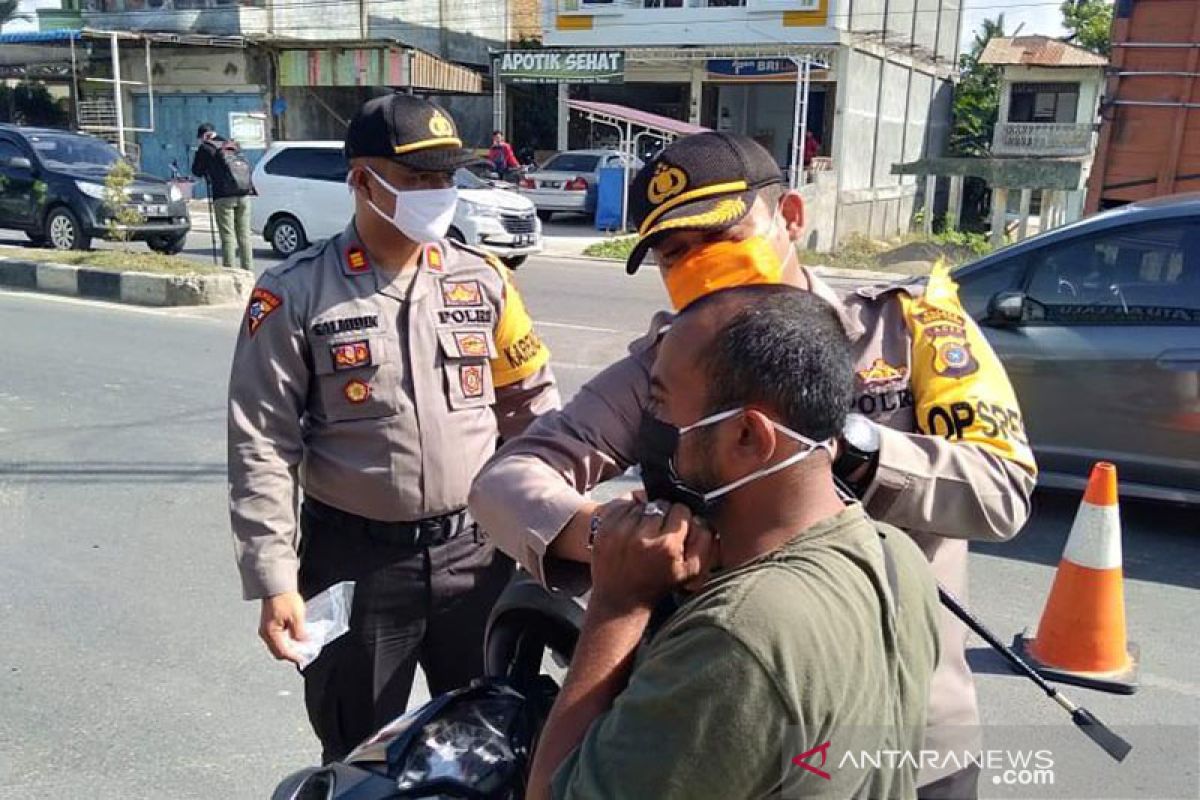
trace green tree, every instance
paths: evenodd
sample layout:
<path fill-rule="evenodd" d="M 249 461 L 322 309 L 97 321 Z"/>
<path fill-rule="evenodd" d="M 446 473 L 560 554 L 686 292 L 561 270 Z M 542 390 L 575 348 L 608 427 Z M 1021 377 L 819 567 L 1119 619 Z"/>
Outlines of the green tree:
<path fill-rule="evenodd" d="M 1111 46 L 1111 32 L 1113 13 L 1113 7 L 1110 0 L 1065 0 L 1061 7 L 1063 25 L 1071 34 L 1069 38 L 1080 46 L 1106 56 L 1109 54 Z"/>
<path fill-rule="evenodd" d="M 1004 18 L 1001 14 L 996 20 L 985 20 L 976 34 L 969 50 L 959 56 L 959 83 L 955 91 L 954 108 L 954 122 L 950 142 L 951 153 L 956 156 L 983 157 L 990 154 L 992 135 L 997 119 L 1000 100 L 1001 71 L 998 67 L 980 64 L 979 59 L 988 42 L 994 37 L 1004 37 Z"/>
<path fill-rule="evenodd" d="M 70 115 L 57 103 L 44 85 L 28 81 L 24 81 L 11 87 L 0 85 L 0 121 L 24 125 L 52 127 L 67 127 Z"/>
<path fill-rule="evenodd" d="M 129 239 L 128 228 L 142 224 L 145 219 L 129 201 L 132 185 L 135 179 L 135 172 L 131 164 L 126 159 L 122 158 L 116 161 L 106 177 L 104 187 L 104 206 L 109 215 L 106 225 L 107 231 L 106 238 L 112 241 L 127 243 Z"/>

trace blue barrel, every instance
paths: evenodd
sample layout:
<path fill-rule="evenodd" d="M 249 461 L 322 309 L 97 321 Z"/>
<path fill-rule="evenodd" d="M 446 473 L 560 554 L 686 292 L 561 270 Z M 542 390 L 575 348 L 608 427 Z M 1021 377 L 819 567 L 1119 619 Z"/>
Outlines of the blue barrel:
<path fill-rule="evenodd" d="M 597 230 L 610 231 L 617 230 L 621 227 L 624 169 L 620 167 L 606 167 L 599 170 L 595 212 L 595 226 Z"/>

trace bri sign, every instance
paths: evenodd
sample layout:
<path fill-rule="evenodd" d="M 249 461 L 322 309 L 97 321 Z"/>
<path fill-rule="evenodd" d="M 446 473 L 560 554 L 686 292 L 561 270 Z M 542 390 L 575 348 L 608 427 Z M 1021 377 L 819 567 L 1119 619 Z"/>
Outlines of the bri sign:
<path fill-rule="evenodd" d="M 706 70 L 710 79 L 730 81 L 742 80 L 751 81 L 794 79 L 797 71 L 796 63 L 787 58 L 774 58 L 772 59 L 709 59 L 706 64 Z"/>

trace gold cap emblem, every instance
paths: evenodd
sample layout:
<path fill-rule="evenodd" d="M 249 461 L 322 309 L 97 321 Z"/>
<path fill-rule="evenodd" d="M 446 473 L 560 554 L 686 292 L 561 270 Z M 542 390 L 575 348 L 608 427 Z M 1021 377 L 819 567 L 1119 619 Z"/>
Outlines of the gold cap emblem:
<path fill-rule="evenodd" d="M 454 136 L 454 128 L 452 123 L 440 110 L 435 110 L 429 122 L 429 131 L 436 137 L 442 138 Z"/>
<path fill-rule="evenodd" d="M 659 164 L 656 168 L 647 190 L 647 196 L 651 203 L 657 205 L 678 194 L 686 188 L 687 182 L 686 174 L 678 167 Z"/>

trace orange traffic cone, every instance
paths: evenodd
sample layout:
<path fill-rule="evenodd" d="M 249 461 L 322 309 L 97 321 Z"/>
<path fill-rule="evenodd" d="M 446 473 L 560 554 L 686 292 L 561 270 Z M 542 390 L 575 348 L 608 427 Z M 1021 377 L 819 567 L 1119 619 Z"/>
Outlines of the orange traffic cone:
<path fill-rule="evenodd" d="M 1111 692 L 1131 694 L 1137 689 L 1138 651 L 1136 645 L 1127 643 L 1116 467 L 1108 462 L 1095 464 L 1082 502 L 1076 516 L 1034 639 L 1025 634 L 1016 636 L 1013 647 L 1046 678 Z"/>

